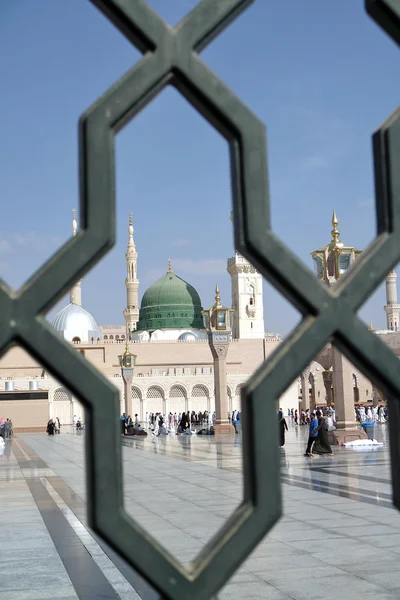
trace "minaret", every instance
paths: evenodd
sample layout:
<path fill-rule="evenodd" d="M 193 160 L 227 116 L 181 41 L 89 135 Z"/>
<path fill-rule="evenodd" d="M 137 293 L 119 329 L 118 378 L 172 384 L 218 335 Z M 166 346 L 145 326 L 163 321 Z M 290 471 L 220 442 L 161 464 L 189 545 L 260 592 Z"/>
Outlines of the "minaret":
<path fill-rule="evenodd" d="M 400 322 L 400 304 L 398 304 L 397 291 L 397 275 L 395 271 L 391 271 L 386 279 L 386 304 L 384 307 L 387 317 L 387 329 L 393 331 L 398 331 Z"/>
<path fill-rule="evenodd" d="M 70 291 L 70 302 L 77 305 L 81 306 L 81 299 L 82 301 L 81 292 L 81 288 L 82 278 L 74 285 Z M 72 232 L 73 238 L 76 234 L 77 230 L 76 209 L 72 209 Z"/>
<path fill-rule="evenodd" d="M 232 303 L 232 307 L 234 311 L 234 315 L 232 327 L 232 337 L 235 339 L 264 339 L 265 335 L 263 309 L 263 281 L 262 276 L 253 266 L 250 262 L 237 252 L 235 252 L 235 256 L 227 261 L 227 270 L 231 277 Z M 231 213 L 231 221 L 233 217 L 233 213 Z"/>
<path fill-rule="evenodd" d="M 138 256 L 133 237 L 132 213 L 129 214 L 129 225 L 128 229 L 129 237 L 126 255 L 127 271 L 127 277 L 125 281 L 127 292 L 127 307 L 124 311 L 124 317 L 126 322 L 127 338 L 131 339 L 132 332 L 136 330 L 137 323 L 139 319 L 139 308 L 138 293 L 139 281 L 137 278 L 137 262 Z"/>

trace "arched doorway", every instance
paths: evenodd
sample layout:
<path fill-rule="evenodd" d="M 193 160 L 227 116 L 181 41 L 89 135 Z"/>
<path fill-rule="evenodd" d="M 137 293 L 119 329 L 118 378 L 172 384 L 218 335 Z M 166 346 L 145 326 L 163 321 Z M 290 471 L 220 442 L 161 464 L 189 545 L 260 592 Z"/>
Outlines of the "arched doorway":
<path fill-rule="evenodd" d="M 230 387 L 228 385 L 227 387 L 228 406 L 228 411 L 232 416 L 233 408 L 232 391 Z M 226 417 L 227 419 L 227 416 Z"/>
<path fill-rule="evenodd" d="M 169 395 L 167 411 L 173 413 L 186 412 L 189 410 L 195 410 L 188 406 L 188 401 L 186 391 L 184 387 L 180 385 L 174 385 L 170 388 Z"/>
<path fill-rule="evenodd" d="M 142 422 L 144 417 L 143 412 L 143 406 L 142 397 L 140 389 L 134 386 L 133 385 L 131 390 L 132 398 L 132 414 L 131 416 L 134 420 L 134 414 L 138 414 L 140 422 L 141 420 Z"/>
<path fill-rule="evenodd" d="M 158 386 L 152 386 L 148 388 L 146 395 L 146 400 L 145 411 L 149 413 L 164 413 L 164 393 L 162 389 Z"/>
<path fill-rule="evenodd" d="M 72 424 L 73 415 L 72 414 L 73 407 L 72 398 L 71 394 L 63 388 L 58 388 L 54 391 L 53 400 L 53 413 L 52 418 L 58 417 L 61 425 L 68 425 Z"/>
<path fill-rule="evenodd" d="M 196 384 L 193 388 L 191 394 L 191 399 L 190 401 L 191 407 L 196 413 L 200 412 L 204 413 L 205 411 L 209 411 L 209 394 L 208 390 L 206 386 L 201 384 Z"/>
<path fill-rule="evenodd" d="M 241 411 L 241 392 L 243 383 L 239 383 L 236 387 L 234 396 L 232 399 L 232 406 L 233 410 L 237 410 Z"/>

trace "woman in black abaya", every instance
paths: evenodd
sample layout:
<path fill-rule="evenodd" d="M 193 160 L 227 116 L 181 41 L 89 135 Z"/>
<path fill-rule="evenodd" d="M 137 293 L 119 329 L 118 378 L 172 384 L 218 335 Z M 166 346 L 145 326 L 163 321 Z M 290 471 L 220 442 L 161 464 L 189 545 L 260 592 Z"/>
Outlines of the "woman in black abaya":
<path fill-rule="evenodd" d="M 317 438 L 313 448 L 313 454 L 321 454 L 319 455 L 328 454 L 333 457 L 333 452 L 328 440 L 328 432 L 326 428 L 326 422 L 322 415 L 321 411 L 317 411 L 316 416 L 318 420 L 318 427 L 312 433 L 318 432 Z"/>
<path fill-rule="evenodd" d="M 285 418 L 281 409 L 278 413 L 278 417 L 280 436 L 280 447 L 283 447 L 285 443 L 285 429 L 287 432 L 288 428 Z"/>

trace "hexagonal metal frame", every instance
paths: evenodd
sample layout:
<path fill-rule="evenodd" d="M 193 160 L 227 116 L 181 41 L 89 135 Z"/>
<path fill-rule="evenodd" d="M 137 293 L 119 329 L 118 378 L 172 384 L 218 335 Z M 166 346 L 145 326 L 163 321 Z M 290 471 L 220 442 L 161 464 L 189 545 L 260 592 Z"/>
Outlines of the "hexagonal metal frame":
<path fill-rule="evenodd" d="M 357 318 L 356 311 L 400 260 L 399 228 L 400 218 L 400 110 L 396 111 L 374 136 L 378 237 L 332 292 L 323 286 L 270 231 L 264 126 L 204 64 L 197 55 L 234 17 L 251 4 L 253 0 L 204 0 L 172 29 L 142 0 L 91 0 L 145 56 L 82 116 L 80 124 L 81 231 L 38 271 L 18 293 L 13 292 L 4 282 L 0 282 L 0 351 L 2 355 L 16 342 L 24 347 L 83 402 L 87 411 L 88 429 L 86 439 L 89 518 L 94 529 L 167 598 L 172 600 L 205 599 L 216 593 L 280 516 L 279 451 L 274 402 L 329 340 L 333 342 L 388 395 L 393 414 L 399 417 L 400 377 L 397 357 Z M 244 502 L 188 568 L 184 568 L 123 510 L 118 391 L 66 342 L 60 339 L 45 321 L 43 314 L 113 246 L 115 238 L 114 173 L 114 134 L 169 84 L 175 86 L 189 101 L 230 143 L 236 248 L 303 314 L 304 320 L 242 389 L 244 476 Z M 398 44 L 400 37 L 398 0 L 366 0 L 367 10 Z M 391 440 L 392 464 L 400 455 L 397 439 Z M 396 506 L 400 506 L 398 474 L 393 469 Z M 115 453 L 104 451 L 104 430 Z"/>

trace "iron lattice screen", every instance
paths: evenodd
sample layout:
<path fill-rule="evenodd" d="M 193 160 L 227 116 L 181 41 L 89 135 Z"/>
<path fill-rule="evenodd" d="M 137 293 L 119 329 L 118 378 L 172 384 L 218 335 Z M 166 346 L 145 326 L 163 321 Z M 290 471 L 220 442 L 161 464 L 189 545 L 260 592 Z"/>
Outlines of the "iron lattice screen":
<path fill-rule="evenodd" d="M 334 342 L 343 353 L 379 387 L 384 390 L 390 404 L 392 466 L 399 464 L 400 450 L 396 427 L 399 421 L 400 373 L 397 357 L 357 318 L 356 311 L 400 260 L 400 109 L 396 110 L 373 136 L 378 226 L 377 238 L 332 292 L 324 287 L 270 231 L 265 127 L 199 58 L 199 52 L 250 4 L 253 0 L 203 0 L 173 29 L 142 0 L 91 0 L 145 56 L 87 110 L 80 120 L 80 203 L 82 230 L 33 275 L 23 288 L 15 293 L 2 281 L 0 289 L 0 351 L 2 355 L 18 342 L 81 401 L 87 410 L 87 461 L 89 518 L 91 526 L 166 597 L 171 600 L 208 599 L 216 593 L 278 519 L 281 512 L 277 429 L 273 403 L 330 340 Z M 242 389 L 243 405 L 244 502 L 188 568 L 184 568 L 125 513 L 123 503 L 118 411 L 119 403 L 118 391 L 48 326 L 43 315 L 108 252 L 115 242 L 114 135 L 167 85 L 174 85 L 186 98 L 229 142 L 230 149 L 236 248 L 304 315 L 300 325 Z M 366 0 L 367 11 L 399 45 L 400 41 L 400 0 Z M 400 479 L 393 467 L 394 501 L 400 507 Z M 115 453 L 110 453 L 103 443 L 105 432 Z"/>

